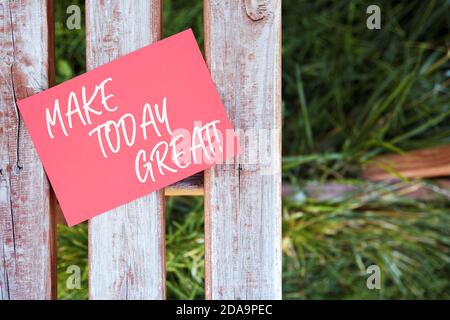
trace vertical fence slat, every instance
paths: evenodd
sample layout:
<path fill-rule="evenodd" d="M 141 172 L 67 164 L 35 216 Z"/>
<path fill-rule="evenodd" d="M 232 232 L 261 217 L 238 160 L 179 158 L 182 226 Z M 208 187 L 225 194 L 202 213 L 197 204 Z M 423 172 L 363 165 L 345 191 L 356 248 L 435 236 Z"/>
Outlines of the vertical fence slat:
<path fill-rule="evenodd" d="M 50 210 L 50 189 L 44 170 L 31 141 L 28 131 L 19 117 L 16 101 L 46 89 L 53 78 L 52 58 L 53 42 L 52 32 L 53 7 L 51 1 L 42 0 L 14 1 L 0 0 L 0 7 L 0 300 L 11 299 L 50 299 L 55 297 L 55 289 L 54 220 Z"/>
<path fill-rule="evenodd" d="M 89 283 L 91 299 L 163 299 L 165 295 L 165 243 L 164 198 L 162 191 L 158 191 L 92 219 L 89 223 Z M 161 32 L 161 0 L 107 0 L 103 1 L 89 0 L 86 4 L 87 58 L 88 69 L 104 64 L 132 51 L 136 50 L 159 39 Z"/>
<path fill-rule="evenodd" d="M 205 173 L 205 227 L 206 249 L 206 296 L 210 299 L 281 299 L 281 102 L 281 54 L 280 50 L 281 30 L 281 0 L 253 1 L 219 1 L 205 0 L 205 53 L 213 78 L 231 119 L 238 131 L 240 144 L 245 147 L 236 164 L 216 166 Z M 251 132 L 257 132 L 259 147 L 244 137 Z M 244 160 L 255 156 L 268 157 L 265 162 L 258 158 L 252 162 Z"/>

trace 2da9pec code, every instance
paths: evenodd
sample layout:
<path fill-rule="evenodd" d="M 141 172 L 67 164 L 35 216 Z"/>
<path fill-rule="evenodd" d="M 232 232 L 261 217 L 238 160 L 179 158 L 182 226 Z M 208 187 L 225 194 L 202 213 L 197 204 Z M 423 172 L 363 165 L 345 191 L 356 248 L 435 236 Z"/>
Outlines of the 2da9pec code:
<path fill-rule="evenodd" d="M 232 305 L 220 305 L 220 314 L 227 315 L 271 315 L 272 313 L 272 305 L 268 305 L 256 304 Z"/>
<path fill-rule="evenodd" d="M 272 315 L 272 305 L 256 304 L 220 304 L 219 308 L 208 306 L 196 306 L 192 307 L 185 304 L 182 306 L 177 307 L 176 314 L 179 315 L 200 315 L 205 318 L 212 314 L 229 315 Z"/>

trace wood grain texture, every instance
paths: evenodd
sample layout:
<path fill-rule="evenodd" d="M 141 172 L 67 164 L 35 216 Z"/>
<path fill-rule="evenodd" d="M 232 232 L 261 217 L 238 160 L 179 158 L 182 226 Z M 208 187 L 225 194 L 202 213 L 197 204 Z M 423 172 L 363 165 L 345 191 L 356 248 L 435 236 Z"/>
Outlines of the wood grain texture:
<path fill-rule="evenodd" d="M 377 194 L 379 198 L 387 195 L 391 195 L 423 201 L 431 201 L 446 198 L 450 201 L 450 192 L 448 192 L 450 185 L 450 179 L 434 179 L 432 183 L 420 181 L 403 182 L 399 181 L 384 181 L 377 183 L 370 181 L 363 183 L 348 183 L 339 181 L 335 182 L 317 182 L 313 181 L 309 182 L 305 185 L 303 190 L 299 189 L 298 185 L 283 185 L 283 197 L 295 198 L 298 194 L 302 197 L 307 197 L 316 201 L 323 202 L 340 202 L 358 198 L 376 197 Z"/>
<path fill-rule="evenodd" d="M 204 194 L 204 176 L 203 172 L 200 172 L 165 188 L 165 196 L 200 196 Z"/>
<path fill-rule="evenodd" d="M 225 105 L 231 120 L 237 130 L 242 151 L 234 163 L 216 166 L 205 173 L 205 232 L 206 254 L 206 297 L 210 299 L 281 299 L 281 77 L 281 0 L 258 1 L 254 0 L 230 1 L 206 0 L 204 9 L 205 21 L 205 54 L 214 81 Z M 256 132 L 259 143 L 247 137 L 249 132 Z"/>
<path fill-rule="evenodd" d="M 50 208 L 50 189 L 44 170 L 31 141 L 29 134 L 19 116 L 16 101 L 44 90 L 51 84 L 53 68 L 51 63 L 53 46 L 52 39 L 52 2 L 43 0 L 13 1 L 0 0 L 0 300 L 9 299 L 50 299 L 55 297 L 55 288 L 54 221 Z"/>
<path fill-rule="evenodd" d="M 165 295 L 165 242 L 164 197 L 162 191 L 158 191 L 96 217 L 89 222 L 89 281 L 91 299 L 163 299 Z M 89 69 L 109 62 L 123 55 L 138 49 L 159 39 L 161 34 L 161 2 L 157 0 L 110 0 L 98 1 L 91 0 L 86 2 L 87 46 L 87 64 Z"/>
<path fill-rule="evenodd" d="M 398 179 L 400 175 L 405 178 L 425 178 L 450 176 L 450 145 L 444 145 L 444 146 L 422 149 L 409 152 L 402 155 L 388 155 L 375 158 L 369 166 L 364 169 L 363 174 L 363 177 L 369 180 L 387 180 Z"/>

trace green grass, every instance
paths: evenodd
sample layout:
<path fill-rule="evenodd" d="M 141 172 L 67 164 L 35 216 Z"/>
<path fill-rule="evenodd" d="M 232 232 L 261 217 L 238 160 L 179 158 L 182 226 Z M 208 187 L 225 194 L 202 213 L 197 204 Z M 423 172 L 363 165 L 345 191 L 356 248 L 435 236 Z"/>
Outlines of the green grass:
<path fill-rule="evenodd" d="M 371 1 L 318 1 L 285 2 L 283 21 L 283 80 L 284 120 L 283 127 L 284 143 L 285 164 L 291 168 L 286 174 L 292 177 L 328 179 L 346 177 L 357 177 L 363 165 L 379 153 L 394 152 L 450 143 L 449 64 L 447 48 L 449 18 L 447 1 L 377 1 L 382 10 L 382 31 L 369 31 L 365 25 L 365 9 Z M 313 155 L 316 159 L 305 164 L 302 159 Z"/>
<path fill-rule="evenodd" d="M 448 48 L 449 42 L 449 2 L 444 0 L 377 1 L 382 11 L 382 31 L 369 31 L 365 25 L 365 8 L 373 2 L 362 0 L 341 1 L 325 0 L 284 0 L 283 9 L 283 180 L 298 187 L 297 196 L 283 200 L 283 296 L 289 299 L 365 299 L 450 298 L 450 219 L 448 191 L 433 187 L 439 196 L 434 201 L 415 201 L 401 195 L 395 186 L 359 181 L 361 169 L 376 155 L 450 143 L 450 68 Z M 201 198 L 178 197 L 169 200 L 167 206 L 167 290 L 169 298 L 202 299 L 204 276 L 203 209 Z M 59 297 L 66 298 L 87 298 L 87 229 L 85 224 L 72 228 L 58 226 L 58 263 Z M 59 44 L 57 51 L 57 80 L 62 81 L 84 71 L 84 31 L 69 31 L 64 29 L 65 4 L 78 2 L 65 0 L 57 3 L 56 37 Z M 164 37 L 191 27 L 202 46 L 202 1 L 190 2 L 164 0 Z M 322 202 L 306 197 L 303 188 L 307 181 L 348 181 L 363 185 L 366 192 L 335 201 Z M 66 268 L 74 263 L 83 268 L 82 290 L 65 290 Z M 378 264 L 382 271 L 382 290 L 368 290 L 365 285 L 367 276 L 364 269 L 371 264 Z M 414 185 L 422 182 L 404 182 Z"/>
<path fill-rule="evenodd" d="M 393 186 L 387 186 L 381 183 L 365 185 L 366 191 L 337 202 L 319 202 L 309 199 L 302 203 L 287 200 L 284 204 L 283 231 L 284 273 L 284 298 L 307 299 L 340 298 L 351 299 L 375 299 L 450 298 L 450 284 L 447 279 L 450 271 L 450 216 L 448 210 L 448 197 L 442 197 L 430 205 L 401 196 L 396 190 L 405 186 L 403 182 Z M 382 269 L 382 290 L 367 290 L 366 285 L 366 268 L 374 263 Z"/>

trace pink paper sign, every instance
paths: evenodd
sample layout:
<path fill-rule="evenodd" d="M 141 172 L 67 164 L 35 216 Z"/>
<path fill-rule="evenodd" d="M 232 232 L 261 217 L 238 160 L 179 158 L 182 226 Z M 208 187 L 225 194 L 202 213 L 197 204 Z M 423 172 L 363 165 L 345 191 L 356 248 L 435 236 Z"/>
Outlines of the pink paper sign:
<path fill-rule="evenodd" d="M 237 148 L 234 132 L 191 30 L 188 30 L 141 49 L 62 84 L 18 102 L 19 108 L 64 213 L 67 223 L 71 226 L 178 181 L 235 155 Z"/>

